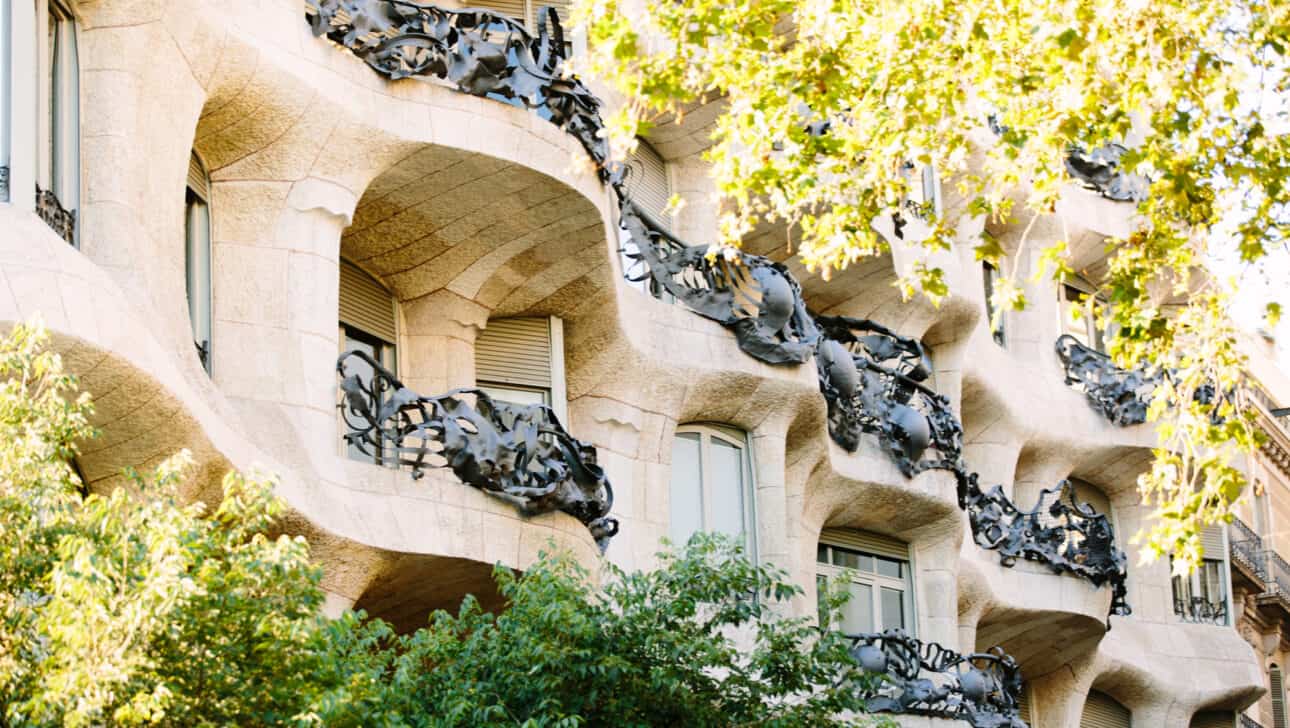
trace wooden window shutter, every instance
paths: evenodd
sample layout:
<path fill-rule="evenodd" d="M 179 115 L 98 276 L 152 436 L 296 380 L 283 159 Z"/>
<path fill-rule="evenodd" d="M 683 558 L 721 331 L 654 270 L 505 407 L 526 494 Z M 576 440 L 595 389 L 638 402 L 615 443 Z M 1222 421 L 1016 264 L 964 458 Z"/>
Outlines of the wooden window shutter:
<path fill-rule="evenodd" d="M 1269 670 L 1270 695 L 1273 717 L 1273 728 L 1287 728 L 1287 720 L 1282 670 L 1278 666 L 1274 666 Z"/>
<path fill-rule="evenodd" d="M 500 318 L 490 320 L 477 338 L 475 348 L 476 380 L 481 383 L 507 384 L 552 389 L 552 353 L 550 320 L 546 318 Z"/>
<path fill-rule="evenodd" d="M 392 344 L 397 343 L 397 330 L 395 314 L 395 300 L 388 290 L 376 279 L 347 261 L 342 260 L 340 268 L 339 321 Z"/>
<path fill-rule="evenodd" d="M 825 528 L 821 533 L 819 542 L 841 547 L 896 559 L 909 561 L 909 549 L 907 544 L 886 536 L 857 530 Z"/>
<path fill-rule="evenodd" d="M 1205 559 L 1224 560 L 1226 557 L 1223 541 L 1223 530 L 1221 525 L 1214 525 L 1204 528 L 1200 535 L 1201 544 L 1203 548 Z"/>
<path fill-rule="evenodd" d="M 637 150 L 628 158 L 628 164 L 631 170 L 627 182 L 629 195 L 634 202 L 663 223 L 671 222 L 664 213 L 672 194 L 665 161 L 662 156 L 643 140 L 638 140 Z"/>
<path fill-rule="evenodd" d="M 1107 694 L 1091 689 L 1086 699 L 1080 722 L 1080 728 L 1131 728 L 1131 712 L 1124 706 Z"/>
<path fill-rule="evenodd" d="M 1189 723 L 1189 728 L 1233 728 L 1236 724 L 1236 717 L 1234 711 L 1229 710 L 1225 711 L 1221 710 L 1209 710 L 1199 712 L 1193 715 Z"/>
<path fill-rule="evenodd" d="M 196 195 L 206 202 L 210 202 L 210 181 L 204 165 L 195 152 L 190 155 L 190 162 L 188 170 L 187 185 Z"/>

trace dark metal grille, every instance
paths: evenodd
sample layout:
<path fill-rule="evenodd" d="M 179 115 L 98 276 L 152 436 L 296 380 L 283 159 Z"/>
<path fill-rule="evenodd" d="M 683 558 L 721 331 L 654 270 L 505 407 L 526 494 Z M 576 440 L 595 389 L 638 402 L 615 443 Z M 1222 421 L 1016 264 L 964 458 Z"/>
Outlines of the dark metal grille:
<path fill-rule="evenodd" d="M 1244 714 L 1239 714 L 1240 728 L 1264 728 L 1261 724 Z"/>
<path fill-rule="evenodd" d="M 0 165 L 0 200 L 9 200 L 10 168 L 6 165 Z"/>
<path fill-rule="evenodd" d="M 345 440 L 368 456 L 392 458 L 399 466 L 409 468 L 414 479 L 420 478 L 427 467 L 449 467 L 462 482 L 517 505 L 526 516 L 560 510 L 581 520 L 603 550 L 619 528 L 616 520 L 608 516 L 613 504 L 613 490 L 597 461 L 596 448 L 569 436 L 551 409 L 544 405 L 521 405 L 495 401 L 481 389 L 465 388 L 426 398 L 407 389 L 393 374 L 365 352 L 354 350 L 342 355 L 337 362 L 343 396 L 340 409 L 347 428 Z M 347 360 L 359 358 L 374 374 L 367 380 L 346 371 Z"/>
<path fill-rule="evenodd" d="M 36 186 L 36 211 L 45 223 L 69 244 L 75 244 L 76 212 L 65 209 L 57 197 L 52 191 L 44 190 Z"/>
<path fill-rule="evenodd" d="M 1140 202 L 1147 199 L 1151 182 L 1143 175 L 1126 173 L 1121 168 L 1121 161 L 1128 149 L 1119 143 L 1108 143 L 1089 152 L 1080 147 L 1073 147 L 1067 157 L 1065 165 L 1068 173 L 1083 185 L 1110 200 Z"/>
<path fill-rule="evenodd" d="M 1101 412 L 1106 419 L 1120 427 L 1144 423 L 1152 393 L 1159 380 L 1140 371 L 1128 371 L 1117 367 L 1107 355 L 1086 346 L 1067 333 L 1057 339 L 1056 350 L 1065 370 L 1065 383 L 1084 393 L 1092 405 Z"/>
<path fill-rule="evenodd" d="M 1195 596 L 1187 600 L 1174 597 L 1174 613 L 1186 622 L 1220 625 L 1226 625 L 1228 621 L 1226 602 L 1211 602 L 1200 596 Z"/>
<path fill-rule="evenodd" d="M 1229 545 L 1232 558 L 1255 574 L 1259 579 L 1267 580 L 1267 571 L 1263 554 L 1264 550 L 1262 539 L 1247 525 L 1239 519 L 1234 518 L 1228 527 Z"/>
<path fill-rule="evenodd" d="M 852 655 L 862 670 L 868 673 L 882 675 L 886 678 L 878 687 L 868 690 L 864 696 L 868 710 L 877 713 L 912 714 L 964 721 L 977 728 L 1007 728 L 1026 725 L 1019 714 L 1018 705 L 1024 684 L 1016 662 L 998 646 L 987 652 L 962 655 L 933 642 L 921 642 L 898 628 L 878 633 L 848 635 L 853 640 Z"/>

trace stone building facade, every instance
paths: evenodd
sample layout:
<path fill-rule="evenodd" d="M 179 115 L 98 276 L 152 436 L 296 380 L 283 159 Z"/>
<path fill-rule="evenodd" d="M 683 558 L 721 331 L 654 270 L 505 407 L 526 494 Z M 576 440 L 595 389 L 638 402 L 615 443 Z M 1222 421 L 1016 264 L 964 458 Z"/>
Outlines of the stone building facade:
<path fill-rule="evenodd" d="M 629 568 L 648 568 L 661 540 L 708 528 L 740 536 L 757 559 L 785 567 L 809 592 L 794 609 L 811 614 L 817 576 L 845 574 L 854 595 L 845 626 L 894 674 L 900 648 L 922 652 L 883 698 L 907 725 L 1008 725 L 1014 717 L 1036 727 L 1234 725 L 1238 710 L 1273 727 L 1262 666 L 1283 654 L 1244 628 L 1267 609 L 1242 597 L 1242 632 L 1220 619 L 1179 607 L 1167 563 L 1142 565 L 1122 552 L 1147 515 L 1134 490 L 1155 441 L 1149 426 L 1134 424 L 1142 382 L 1099 359 L 1097 333 L 1069 322 L 1082 290 L 1028 282 L 1029 307 L 991 328 L 985 293 L 997 273 L 974 260 L 970 244 L 934 256 L 952 289 L 941 307 L 901 300 L 891 281 L 912 261 L 923 205 L 938 205 L 968 241 L 985 225 L 928 170 L 902 218 L 877 222 L 893 251 L 821 281 L 791 259 L 782 229 L 757 230 L 734 260 L 709 261 L 700 254 L 715 237 L 716 215 L 701 156 L 716 104 L 659 127 L 624 168 L 605 158 L 596 134 L 596 93 L 557 72 L 561 53 L 577 52 L 530 3 L 495 3 L 498 17 L 382 0 L 0 0 L 0 170 L 0 321 L 43 317 L 67 363 L 94 395 L 101 437 L 86 444 L 77 464 L 92 488 L 112 488 L 126 467 L 145 468 L 186 446 L 200 465 L 188 496 L 209 499 L 228 467 L 277 473 L 291 530 L 308 536 L 325 570 L 330 609 L 361 607 L 406 629 L 473 592 L 490 606 L 492 563 L 523 569 L 551 542 L 594 567 L 602 557 Z M 1092 187 L 1074 186 L 1031 238 L 1069 235 L 1076 269 L 1098 273 L 1105 238 L 1128 229 L 1133 204 L 1074 160 Z M 991 226 L 1010 253 L 1007 272 L 1026 282 L 1039 245 L 1017 252 L 1019 228 Z M 662 203 L 673 193 L 688 203 L 672 217 Z"/>

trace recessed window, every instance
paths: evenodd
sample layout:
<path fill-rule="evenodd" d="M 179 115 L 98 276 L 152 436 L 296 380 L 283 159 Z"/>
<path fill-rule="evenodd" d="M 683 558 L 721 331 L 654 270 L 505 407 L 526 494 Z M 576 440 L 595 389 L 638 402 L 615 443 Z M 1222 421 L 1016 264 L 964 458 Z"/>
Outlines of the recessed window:
<path fill-rule="evenodd" d="M 564 34 L 564 52 L 566 57 L 572 55 L 572 43 L 569 37 L 570 27 L 569 20 L 570 0 L 475 0 L 464 4 L 468 7 L 488 10 L 513 19 L 521 23 L 528 31 L 536 36 L 539 30 L 540 12 L 544 7 L 551 7 L 556 11 Z"/>
<path fill-rule="evenodd" d="M 983 262 L 983 284 L 987 324 L 990 328 L 993 341 L 1000 346 L 1006 346 L 1006 312 L 1000 312 L 997 327 L 995 323 L 996 313 L 997 310 L 993 299 L 999 278 L 999 271 L 994 265 L 988 262 Z"/>
<path fill-rule="evenodd" d="M 1227 624 L 1227 582 L 1228 566 L 1223 538 L 1223 529 L 1217 525 L 1202 530 L 1201 541 L 1205 556 L 1199 566 L 1190 574 L 1173 576 L 1171 580 L 1175 614 L 1186 621 Z"/>
<path fill-rule="evenodd" d="M 516 317 L 491 319 L 477 337 L 475 345 L 476 382 L 478 387 L 497 400 L 518 404 L 543 404 L 551 407 L 561 420 L 565 420 L 566 402 L 563 350 L 563 325 L 561 319 L 554 317 Z"/>
<path fill-rule="evenodd" d="M 348 261 L 342 260 L 340 270 L 339 305 L 339 331 L 342 351 L 362 351 L 388 371 L 397 373 L 397 334 L 395 298 L 379 281 Z M 364 453 L 356 444 L 346 444 L 347 455 L 352 459 L 394 467 L 398 465 L 393 442 L 387 442 L 377 451 Z M 357 375 L 361 381 L 370 382 L 375 373 L 372 367 L 355 357 L 346 363 L 348 373 Z M 372 403 L 379 407 L 381 402 Z"/>
<path fill-rule="evenodd" d="M 756 530 L 753 474 L 746 436 L 741 431 L 719 425 L 687 425 L 678 428 L 673 442 L 670 493 L 670 537 L 674 544 L 683 544 L 696 532 L 702 531 L 726 534 L 742 541 L 750 558 L 756 559 Z"/>
<path fill-rule="evenodd" d="M 1095 310 L 1096 296 L 1091 293 L 1091 287 L 1083 285 L 1062 284 L 1059 301 L 1060 329 L 1062 334 L 1069 334 L 1086 346 L 1098 351 L 1105 351 L 1105 342 L 1102 330 L 1097 326 Z"/>
<path fill-rule="evenodd" d="M 206 372 L 211 373 L 211 336 L 212 322 L 210 182 L 205 166 L 194 151 L 190 158 L 186 195 L 185 216 L 185 260 L 187 301 L 194 344 L 201 363 Z"/>
<path fill-rule="evenodd" d="M 844 579 L 851 597 L 843 608 L 840 624 L 833 626 L 846 633 L 870 633 L 899 628 L 913 634 L 916 630 L 914 615 L 913 576 L 906 544 L 885 537 L 858 531 L 826 529 L 817 546 L 817 576 L 821 582 L 839 577 Z"/>
<path fill-rule="evenodd" d="M 77 215 L 80 199 L 79 79 L 76 24 L 73 15 L 60 0 L 37 0 L 37 19 L 44 27 L 39 40 L 38 91 L 41 102 L 39 110 L 39 141 L 37 151 L 37 208 L 43 219 L 68 242 L 74 245 L 78 242 Z"/>
<path fill-rule="evenodd" d="M 625 188 L 628 198 L 666 231 L 670 231 L 673 220 L 666 210 L 673 194 L 666 162 L 662 156 L 643 139 L 637 139 L 637 149 L 626 159 L 627 173 Z M 645 263 L 638 258 L 639 250 L 627 230 L 619 226 L 619 241 L 625 275 L 635 286 L 657 298 L 669 303 L 674 302 L 674 297 L 648 275 L 649 271 Z"/>
<path fill-rule="evenodd" d="M 1087 696 L 1080 720 L 1080 728 L 1132 728 L 1131 711 L 1113 697 L 1097 690 L 1091 690 Z"/>

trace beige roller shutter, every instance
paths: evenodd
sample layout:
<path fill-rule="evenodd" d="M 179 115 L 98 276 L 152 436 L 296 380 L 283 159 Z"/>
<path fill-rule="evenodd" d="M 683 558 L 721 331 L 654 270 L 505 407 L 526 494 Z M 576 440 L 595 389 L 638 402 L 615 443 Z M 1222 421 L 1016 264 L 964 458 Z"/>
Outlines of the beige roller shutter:
<path fill-rule="evenodd" d="M 1280 667 L 1273 666 L 1269 673 L 1269 688 L 1273 717 L 1273 728 L 1288 728 L 1283 679 Z"/>
<path fill-rule="evenodd" d="M 847 529 L 838 529 L 826 528 L 821 533 L 820 542 L 872 554 L 903 560 L 909 560 L 908 544 L 889 537 L 867 532 Z"/>
<path fill-rule="evenodd" d="M 476 380 L 481 383 L 510 384 L 550 389 L 552 385 L 552 360 L 550 320 L 546 318 L 501 318 L 489 320 L 485 329 L 481 331 L 476 341 Z"/>
<path fill-rule="evenodd" d="M 1189 723 L 1189 728 L 1233 728 L 1236 724 L 1236 717 L 1233 711 L 1210 710 L 1212 711 L 1204 711 L 1194 714 Z"/>
<path fill-rule="evenodd" d="M 635 203 L 662 222 L 671 222 L 664 213 L 672 194 L 665 161 L 656 151 L 643 140 L 638 140 L 637 150 L 627 159 L 631 170 L 628 182 L 628 193 Z"/>
<path fill-rule="evenodd" d="M 210 202 L 210 182 L 204 165 L 195 152 L 190 155 L 190 162 L 187 179 L 187 186 L 199 197 L 204 201 Z"/>
<path fill-rule="evenodd" d="M 339 317 L 341 322 L 392 344 L 397 342 L 397 329 L 395 317 L 395 300 L 379 281 L 347 261 L 342 260 L 340 268 Z"/>
<path fill-rule="evenodd" d="M 1109 695 L 1094 690 L 1089 693 L 1086 699 L 1080 722 L 1080 728 L 1131 728 L 1131 714 L 1129 710 Z"/>
<path fill-rule="evenodd" d="M 566 41 L 568 41 L 570 29 L 569 18 L 571 4 L 570 0 L 532 0 L 532 17 L 529 27 L 536 30 L 538 14 L 545 7 L 551 7 L 556 10 L 562 27 L 564 31 Z"/>
<path fill-rule="evenodd" d="M 1030 690 L 1028 686 L 1023 686 L 1018 698 L 1018 716 L 1029 725 L 1033 724 L 1033 718 L 1030 703 Z"/>
<path fill-rule="evenodd" d="M 1205 558 L 1219 560 L 1226 558 L 1223 540 L 1223 533 L 1222 526 L 1218 525 L 1214 525 L 1203 529 L 1200 535 Z"/>
<path fill-rule="evenodd" d="M 527 0 L 468 0 L 462 4 L 468 8 L 475 8 L 489 10 L 499 14 L 507 16 L 527 25 L 527 27 L 532 27 L 528 20 L 529 16 Z"/>

